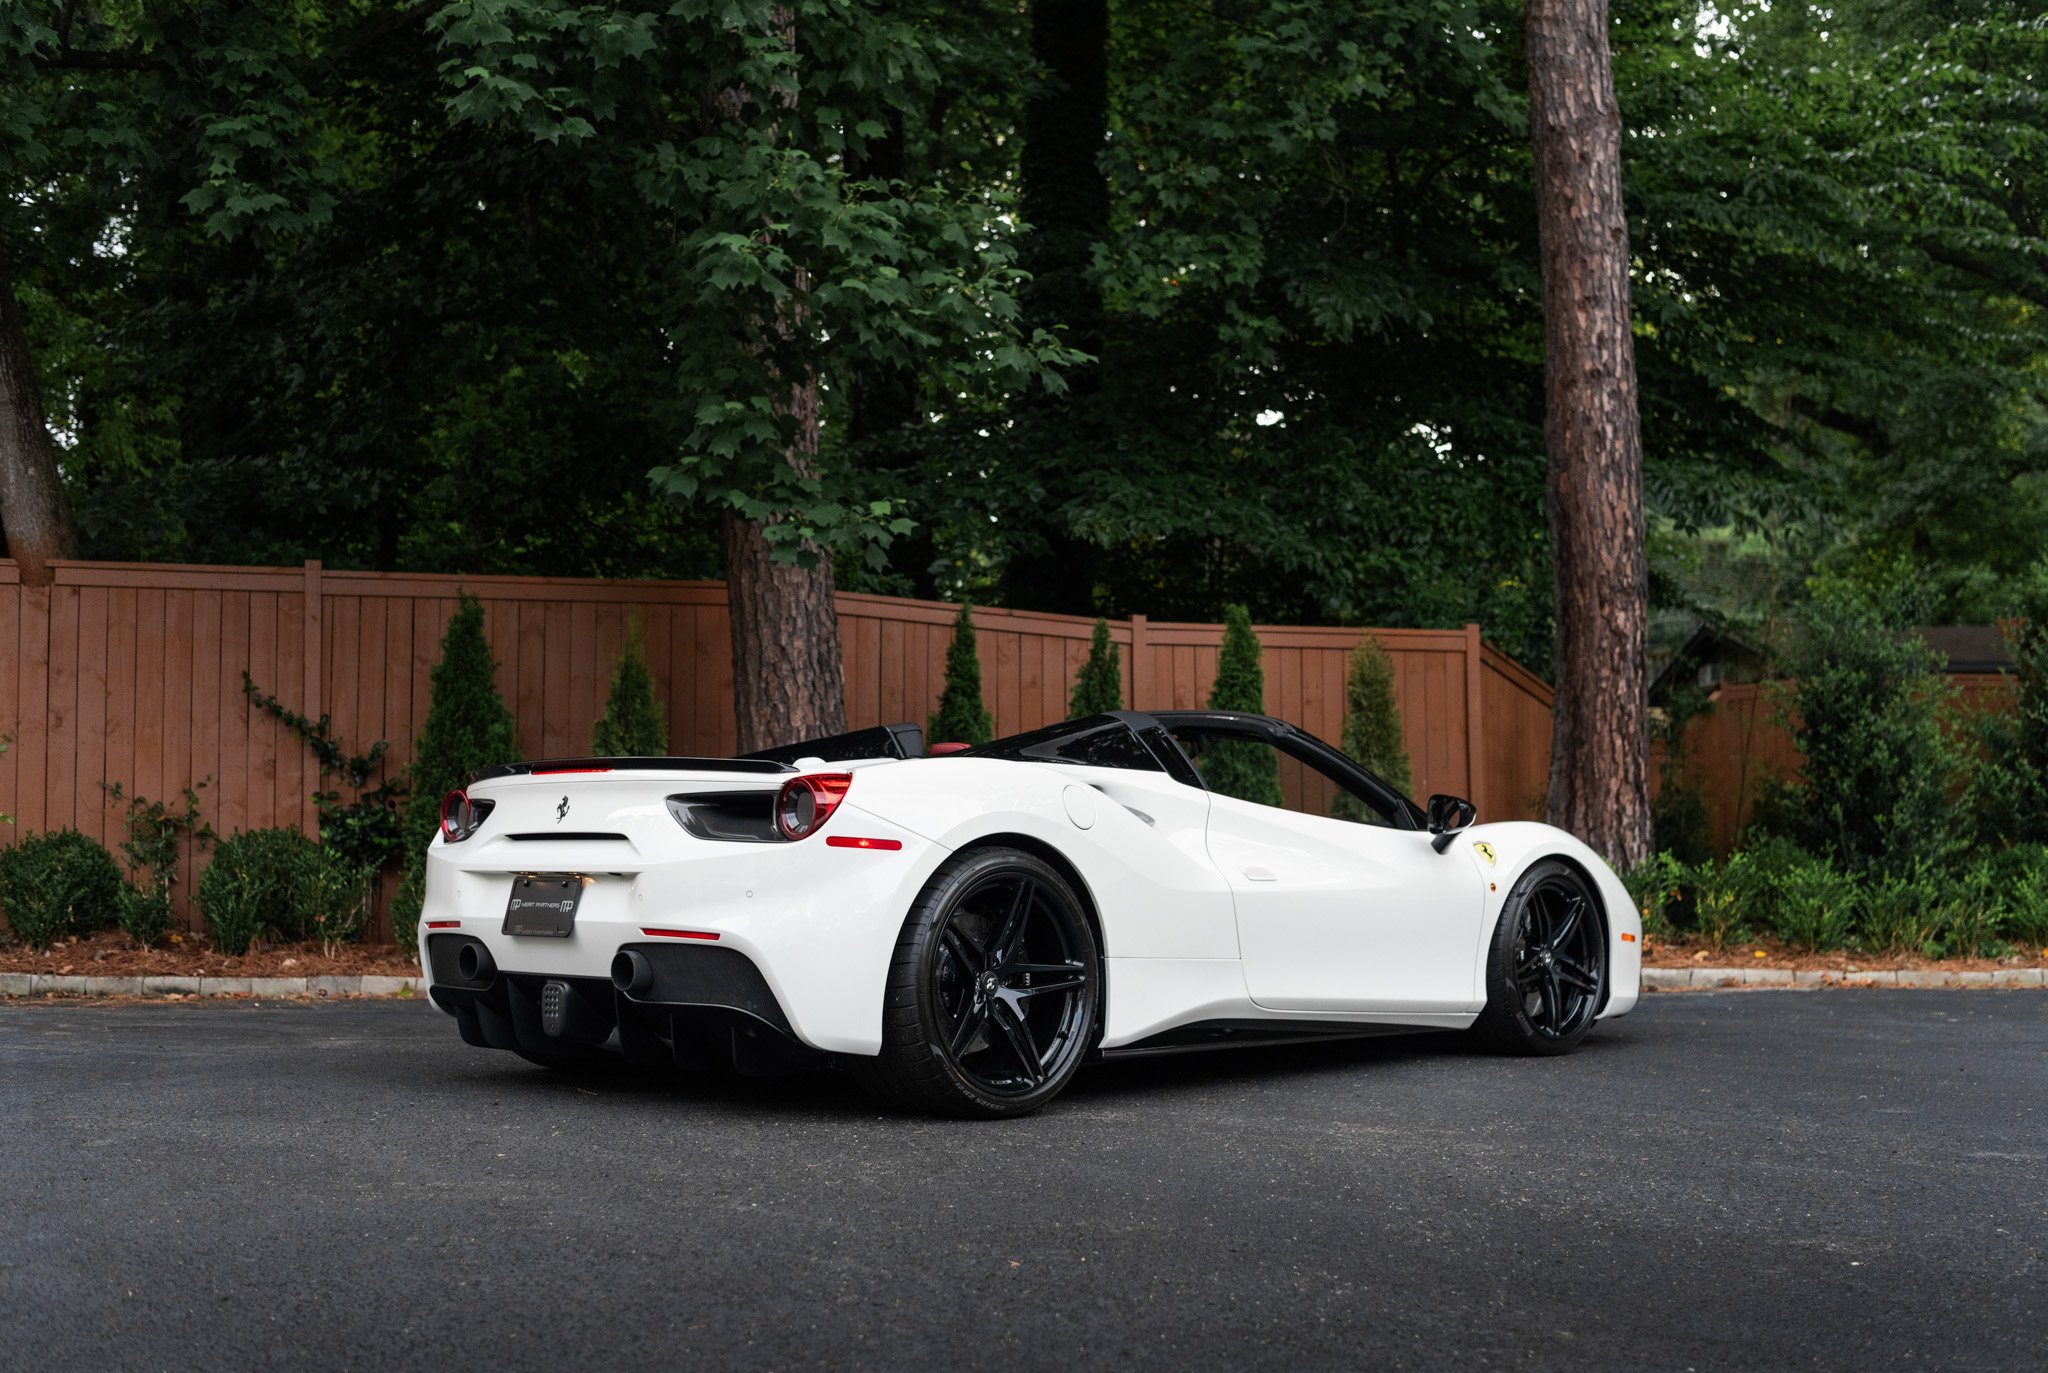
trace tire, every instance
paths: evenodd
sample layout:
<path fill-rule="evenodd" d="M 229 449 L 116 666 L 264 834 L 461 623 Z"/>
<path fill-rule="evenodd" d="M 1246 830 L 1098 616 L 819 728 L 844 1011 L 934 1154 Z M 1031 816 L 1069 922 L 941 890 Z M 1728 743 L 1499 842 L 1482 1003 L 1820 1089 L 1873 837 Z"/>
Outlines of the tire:
<path fill-rule="evenodd" d="M 1489 950 L 1486 975 L 1487 1002 L 1472 1030 L 1481 1041 L 1498 1052 L 1534 1056 L 1555 1056 L 1573 1051 L 1589 1032 L 1604 997 L 1607 959 L 1604 917 L 1596 893 L 1578 870 L 1558 860 L 1543 860 L 1532 866 L 1510 891 Z"/>
<path fill-rule="evenodd" d="M 980 1119 L 1014 1118 L 1040 1109 L 1064 1090 L 1092 1046 L 1101 1002 L 1101 963 L 1097 944 L 1077 893 L 1059 871 L 1033 855 L 1007 848 L 986 848 L 956 856 L 938 869 L 913 906 L 896 944 L 886 987 L 880 1056 L 847 1060 L 855 1079 L 884 1102 L 902 1109 Z"/>

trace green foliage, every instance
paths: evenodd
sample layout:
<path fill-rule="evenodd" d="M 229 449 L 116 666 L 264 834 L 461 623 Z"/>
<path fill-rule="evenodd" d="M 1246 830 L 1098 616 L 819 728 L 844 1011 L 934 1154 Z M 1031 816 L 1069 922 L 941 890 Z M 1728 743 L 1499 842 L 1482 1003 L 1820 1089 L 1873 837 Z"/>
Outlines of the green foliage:
<path fill-rule="evenodd" d="M 1771 911 L 1773 932 L 1793 947 L 1809 951 L 1839 948 L 1847 942 L 1855 926 L 1859 891 L 1856 879 L 1819 860 L 1805 859 L 1783 872 L 1777 882 Z"/>
<path fill-rule="evenodd" d="M 1412 779 L 1395 692 L 1394 666 L 1390 657 L 1374 636 L 1365 635 L 1353 651 L 1348 662 L 1341 743 L 1343 751 L 1406 797 L 1412 792 Z M 1338 818 L 1364 822 L 1376 819 L 1357 798 L 1346 792 L 1336 796 L 1331 813 Z"/>
<path fill-rule="evenodd" d="M 1691 933 L 1710 949 L 1720 952 L 1748 928 L 1750 907 L 1759 887 L 1759 866 L 1747 853 L 1738 851 L 1721 864 L 1709 862 L 1692 870 Z"/>
<path fill-rule="evenodd" d="M 188 839 L 202 849 L 212 842 L 215 833 L 201 816 L 197 791 L 208 785 L 209 778 L 185 789 L 179 809 L 137 795 L 126 795 L 120 782 L 105 787 L 110 804 L 126 803 L 124 822 L 128 837 L 120 846 L 137 885 L 122 889 L 118 923 L 140 949 L 150 948 L 168 931 L 172 918 L 171 892 L 183 846 Z"/>
<path fill-rule="evenodd" d="M 1119 648 L 1111 639 L 1107 620 L 1098 618 L 1093 631 L 1088 654 L 1077 676 L 1070 700 L 1069 718 L 1078 719 L 1097 714 L 1121 710 L 1124 706 Z"/>
<path fill-rule="evenodd" d="M 1908 870 L 1918 861 L 1941 862 L 1957 852 L 1968 837 L 1959 828 L 1951 793 L 1963 769 L 1964 757 L 1943 726 L 1954 691 L 1940 672 L 1940 660 L 1913 633 L 1913 601 L 1901 585 L 1824 579 L 1816 590 L 1802 640 L 1786 662 L 1792 676 L 1793 740 L 1801 752 L 1803 796 L 1793 821 L 1803 846 L 1848 870 Z"/>
<path fill-rule="evenodd" d="M 657 698 L 637 618 L 628 616 L 625 642 L 612 674 L 610 693 L 604 713 L 593 728 L 592 755 L 603 757 L 623 756 L 664 757 L 668 749 L 666 715 Z"/>
<path fill-rule="evenodd" d="M 252 703 L 284 724 L 310 748 L 318 761 L 321 781 L 337 775 L 355 797 L 344 803 L 340 788 L 325 788 L 312 794 L 320 817 L 321 843 L 345 856 L 352 865 L 379 869 L 404 857 L 399 807 L 408 790 L 405 776 L 385 777 L 385 758 L 390 742 L 378 739 L 365 753 L 352 753 L 331 732 L 331 716 L 324 713 L 317 722 L 287 708 L 274 696 L 262 692 L 244 670 L 241 688 Z"/>
<path fill-rule="evenodd" d="M 123 885 L 118 867 L 109 853 L 93 839 L 69 828 L 28 837 L 12 848 L 0 850 L 0 910 L 15 937 L 35 950 L 47 949 L 56 939 L 75 934 L 88 934 L 118 920 Z"/>
<path fill-rule="evenodd" d="M 295 896 L 299 905 L 297 925 L 310 937 L 319 940 L 328 956 L 334 956 L 341 944 L 357 938 L 368 922 L 377 870 L 358 866 L 341 853 L 322 846 L 301 877 Z"/>
<path fill-rule="evenodd" d="M 1261 646 L 1252 627 L 1248 608 L 1240 603 L 1225 607 L 1225 627 L 1216 676 L 1208 700 L 1209 708 L 1263 714 L 1265 709 Z M 1276 807 L 1284 804 L 1276 754 L 1271 747 L 1256 741 L 1215 739 L 1202 760 L 1202 773 L 1210 789 L 1220 794 Z"/>
<path fill-rule="evenodd" d="M 471 774 L 481 768 L 514 760 L 518 752 L 513 717 L 495 690 L 495 664 L 484 630 L 482 604 L 464 593 L 443 637 L 441 659 L 432 672 L 428 716 L 418 737 L 408 779 L 411 794 L 401 821 L 407 869 L 391 911 L 394 932 L 401 946 L 412 945 L 423 899 L 426 852 L 439 825 L 440 803 L 446 793 L 463 785 Z"/>
<path fill-rule="evenodd" d="M 983 701 L 980 666 L 970 603 L 961 603 L 954 633 L 947 652 L 942 694 L 937 709 L 927 724 L 927 738 L 933 743 L 960 743 L 976 745 L 988 742 L 993 736 L 993 720 Z"/>
<path fill-rule="evenodd" d="M 2048 845 L 2031 844 L 2016 847 L 1998 856 L 1997 882 L 2004 893 L 2007 916 L 2007 931 L 2024 953 L 2048 955 Z"/>
<path fill-rule="evenodd" d="M 1641 916 L 1644 935 L 1648 940 L 1662 940 L 1670 937 L 1675 930 L 1671 914 L 1693 872 L 1693 868 L 1669 852 L 1656 851 L 1635 868 L 1622 875 L 1622 880 Z"/>
<path fill-rule="evenodd" d="M 1940 883 L 1934 871 L 1924 868 L 1910 875 L 1896 872 L 1875 874 L 1864 882 L 1857 924 L 1858 941 L 1870 952 L 1886 955 L 1917 953 L 1934 937 L 1940 924 L 1939 895 Z"/>
<path fill-rule="evenodd" d="M 198 885 L 198 901 L 217 950 L 230 956 L 242 956 L 265 933 L 284 942 L 310 937 L 308 884 L 325 863 L 318 844 L 297 830 L 279 827 L 240 832 L 220 842 Z"/>
<path fill-rule="evenodd" d="M 1989 842 L 2048 843 L 2048 557 L 2035 564 L 2017 584 L 2004 626 L 2006 647 L 2012 659 L 2015 692 L 2012 713 L 1988 710 L 1978 723 L 1984 765 L 1980 771 L 1973 800 L 1983 838 Z"/>

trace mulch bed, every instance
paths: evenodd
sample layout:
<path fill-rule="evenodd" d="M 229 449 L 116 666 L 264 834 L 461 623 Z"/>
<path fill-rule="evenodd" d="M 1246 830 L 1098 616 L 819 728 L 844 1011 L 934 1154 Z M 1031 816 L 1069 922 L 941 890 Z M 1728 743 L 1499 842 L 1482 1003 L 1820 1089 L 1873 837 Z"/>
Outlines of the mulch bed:
<path fill-rule="evenodd" d="M 200 976 L 230 978 L 336 976 L 415 976 L 420 971 L 411 952 L 394 945 L 344 945 L 330 958 L 317 943 L 258 946 L 242 957 L 228 957 L 210 949 L 202 937 L 173 933 L 162 947 L 137 950 L 125 934 L 112 930 L 59 942 L 46 952 L 36 952 L 19 943 L 0 947 L 0 972 L 90 976 Z"/>
<path fill-rule="evenodd" d="M 1692 940 L 1646 940 L 1643 960 L 1645 967 L 1666 968 L 1705 967 L 1751 967 L 1805 971 L 1869 972 L 1884 971 L 1995 971 L 2023 968 L 2048 967 L 2048 949 L 1998 959 L 1974 958 L 1927 959 L 1918 955 L 1885 956 L 1837 951 L 1814 953 L 1794 950 L 1772 939 L 1744 941 L 1715 949 Z"/>

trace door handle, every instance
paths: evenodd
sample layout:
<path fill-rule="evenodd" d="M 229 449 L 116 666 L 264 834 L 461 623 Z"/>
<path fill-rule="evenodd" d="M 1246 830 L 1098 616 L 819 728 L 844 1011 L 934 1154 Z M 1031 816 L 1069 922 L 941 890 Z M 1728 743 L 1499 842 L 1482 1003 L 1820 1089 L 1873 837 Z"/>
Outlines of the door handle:
<path fill-rule="evenodd" d="M 1268 869 L 1254 866 L 1243 869 L 1243 876 L 1250 881 L 1268 882 L 1277 881 L 1276 875 Z"/>

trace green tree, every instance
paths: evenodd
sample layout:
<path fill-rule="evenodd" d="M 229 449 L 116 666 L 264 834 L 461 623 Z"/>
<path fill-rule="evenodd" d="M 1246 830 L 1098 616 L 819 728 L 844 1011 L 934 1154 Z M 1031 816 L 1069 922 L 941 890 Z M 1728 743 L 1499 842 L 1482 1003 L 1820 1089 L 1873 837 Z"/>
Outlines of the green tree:
<path fill-rule="evenodd" d="M 406 873 L 390 910 L 395 936 L 403 947 L 413 944 L 424 894 L 426 852 L 439 825 L 441 800 L 480 768 L 516 759 L 515 722 L 495 687 L 495 662 L 485 635 L 481 602 L 464 593 L 443 637 L 441 659 L 432 672 L 429 709 L 408 773 L 411 789 L 403 819 L 406 856 Z"/>
<path fill-rule="evenodd" d="M 1124 709 L 1119 648 L 1111 639 L 1107 620 L 1098 619 L 1094 628 L 1088 654 L 1077 676 L 1070 700 L 1069 716 L 1074 719 Z"/>
<path fill-rule="evenodd" d="M 1911 872 L 1917 863 L 1949 861 L 1968 841 L 1951 798 L 1964 761 L 1944 726 L 1954 693 L 1941 671 L 1941 659 L 1914 632 L 1916 599 L 1903 587 L 1903 569 L 1888 569 L 1874 584 L 1833 576 L 1820 579 L 1801 639 L 1788 658 L 1792 736 L 1803 760 L 1792 824 L 1807 850 L 1851 871 Z"/>
<path fill-rule="evenodd" d="M 592 753 L 597 756 L 664 756 L 668 749 L 666 714 L 656 696 L 637 617 L 628 616 L 625 644 L 615 665 L 607 707 L 593 729 Z"/>
<path fill-rule="evenodd" d="M 944 685 L 938 707 L 928 723 L 927 736 L 931 743 L 963 743 L 977 746 L 993 738 L 993 720 L 984 703 L 971 603 L 962 602 L 946 657 Z"/>
<path fill-rule="evenodd" d="M 1402 721 L 1395 695 L 1394 662 L 1376 637 L 1365 635 L 1350 655 L 1347 671 L 1342 746 L 1344 752 L 1384 780 L 1404 797 L 1410 795 L 1413 787 L 1409 757 L 1403 740 Z M 1364 822 L 1371 818 L 1363 804 L 1346 792 L 1336 798 L 1331 814 L 1341 818 Z"/>
<path fill-rule="evenodd" d="M 1261 649 L 1246 606 L 1234 603 L 1225 607 L 1225 627 L 1216 676 L 1207 703 L 1212 709 L 1262 714 L 1265 710 Z M 1261 742 L 1219 739 L 1210 746 L 1201 764 L 1208 787 L 1221 794 L 1273 806 L 1284 805 L 1275 750 Z"/>

